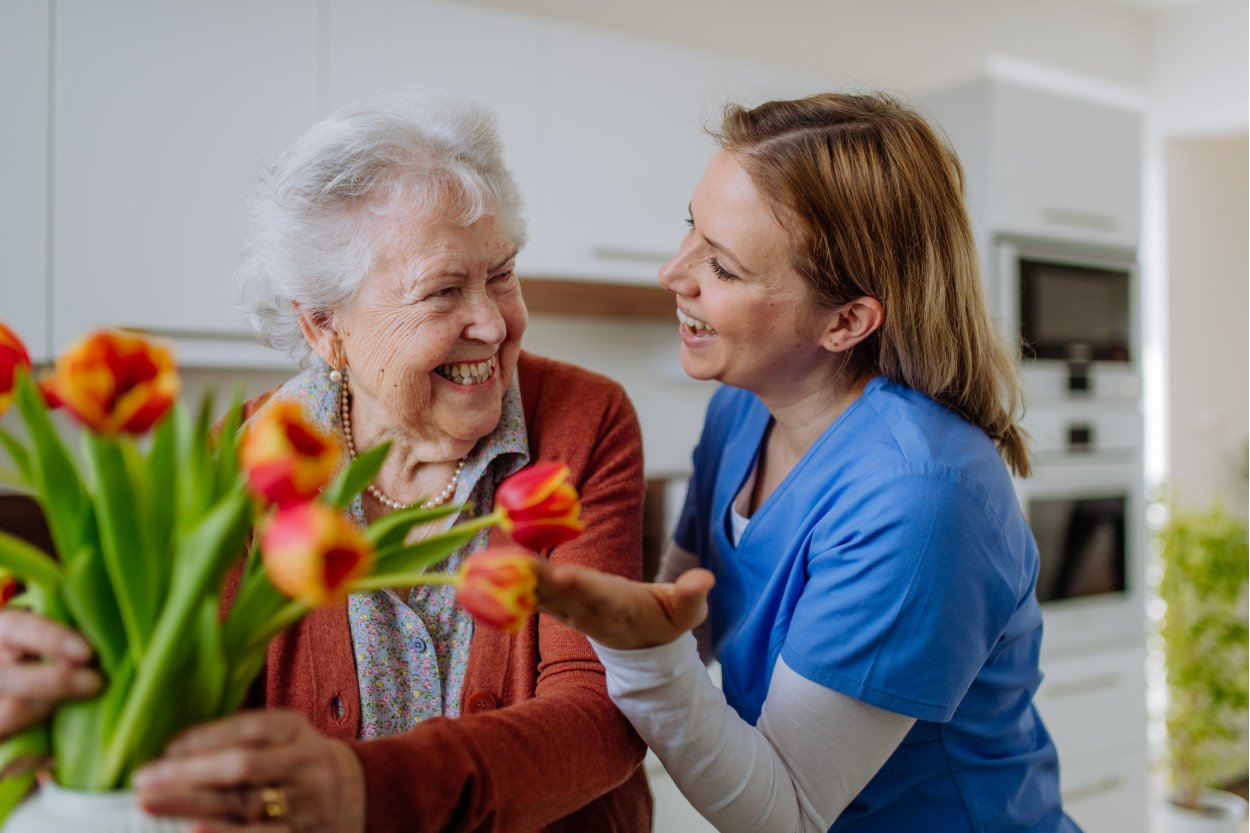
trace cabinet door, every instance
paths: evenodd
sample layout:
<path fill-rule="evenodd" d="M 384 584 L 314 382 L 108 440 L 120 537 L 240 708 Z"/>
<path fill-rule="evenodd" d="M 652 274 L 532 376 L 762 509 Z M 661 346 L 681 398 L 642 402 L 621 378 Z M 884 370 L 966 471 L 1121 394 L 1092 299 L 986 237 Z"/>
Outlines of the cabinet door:
<path fill-rule="evenodd" d="M 529 222 L 529 240 L 517 264 L 521 274 L 541 274 L 546 271 L 546 229 L 536 219 L 542 215 L 546 183 L 543 152 L 544 26 L 540 21 L 518 15 L 441 2 L 398 0 L 332 0 L 330 5 L 327 69 L 329 107 L 337 107 L 382 91 L 394 91 L 417 86 L 427 86 L 474 98 L 493 108 L 498 117 L 505 159 L 519 183 Z"/>
<path fill-rule="evenodd" d="M 0 320 L 11 326 L 26 343 L 36 363 L 49 358 L 47 246 L 49 150 L 48 97 L 51 13 L 49 0 L 13 0 L 0 5 L 0 112 L 6 114 L 0 127 L 0 251 L 4 251 L 5 265 L 0 271 Z"/>
<path fill-rule="evenodd" d="M 718 125 L 721 106 L 729 100 L 755 101 L 798 93 L 802 85 L 789 75 L 687 49 L 569 26 L 551 25 L 551 50 L 549 167 L 551 180 L 550 229 L 552 270 L 555 275 L 653 282 L 660 265 L 674 253 L 682 237 L 689 198 L 715 148 L 703 128 Z"/>
<path fill-rule="evenodd" d="M 239 334 L 244 328 L 232 305 L 232 274 L 240 244 L 243 199 L 260 160 L 283 149 L 317 119 L 318 7 L 303 0 L 221 0 L 211 3 L 155 3 L 136 0 L 62 0 L 56 4 L 55 35 L 54 341 L 59 345 L 98 325 L 123 325 L 194 336 Z"/>
<path fill-rule="evenodd" d="M 996 164 L 997 215 L 994 219 L 1000 231 L 1133 245 L 1139 236 L 1142 123 L 1136 112 L 999 82 L 992 92 Z"/>

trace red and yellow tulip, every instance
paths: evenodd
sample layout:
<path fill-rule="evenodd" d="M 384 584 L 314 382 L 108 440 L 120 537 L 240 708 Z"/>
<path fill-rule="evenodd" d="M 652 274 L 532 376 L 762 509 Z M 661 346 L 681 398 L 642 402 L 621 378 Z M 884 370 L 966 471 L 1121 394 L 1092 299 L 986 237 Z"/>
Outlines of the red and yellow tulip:
<path fill-rule="evenodd" d="M 263 500 L 284 508 L 312 499 L 326 486 L 335 473 L 342 459 L 342 446 L 336 435 L 322 430 L 308 419 L 301 404 L 288 399 L 270 403 L 259 412 L 246 429 L 239 448 L 240 462 L 251 491 Z"/>
<path fill-rule="evenodd" d="M 0 414 L 4 413 L 11 403 L 14 395 L 15 380 L 18 368 L 30 369 L 31 361 L 25 345 L 10 328 L 0 321 Z"/>
<path fill-rule="evenodd" d="M 495 499 L 496 511 L 501 514 L 501 525 L 518 544 L 533 550 L 544 550 L 576 538 L 585 528 L 579 517 L 580 509 L 579 496 L 574 486 L 568 482 L 569 468 L 561 463 L 541 463 L 524 469 L 503 481 L 496 490 Z"/>
<path fill-rule="evenodd" d="M 17 578 L 13 574 L 5 573 L 0 573 L 0 607 L 7 605 L 17 594 L 20 588 L 20 584 Z"/>
<path fill-rule="evenodd" d="M 317 607 L 340 598 L 347 593 L 351 582 L 370 573 L 375 555 L 358 527 L 340 511 L 323 503 L 309 502 L 277 511 L 265 524 L 261 532 L 261 551 L 265 571 L 273 585 L 284 594 L 311 607 Z"/>
<path fill-rule="evenodd" d="M 171 351 L 162 344 L 135 334 L 113 330 L 104 330 L 88 335 L 73 345 L 58 358 L 53 375 L 44 382 L 43 389 L 50 404 L 63 406 L 78 421 L 97 434 L 109 436 L 121 433 L 140 434 L 151 428 L 172 406 L 179 392 L 180 382 Z"/>
<path fill-rule="evenodd" d="M 533 554 L 519 546 L 488 548 L 467 557 L 458 572 L 456 598 L 459 604 L 479 621 L 494 627 L 509 631 L 519 631 L 536 609 L 536 577 Z"/>

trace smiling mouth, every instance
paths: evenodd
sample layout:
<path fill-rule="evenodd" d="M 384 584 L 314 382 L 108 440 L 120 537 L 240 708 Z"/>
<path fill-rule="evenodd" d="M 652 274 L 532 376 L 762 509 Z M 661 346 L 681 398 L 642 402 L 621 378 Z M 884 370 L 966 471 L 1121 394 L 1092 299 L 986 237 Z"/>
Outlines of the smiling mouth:
<path fill-rule="evenodd" d="M 465 386 L 469 386 L 481 384 L 491 379 L 498 369 L 498 353 L 486 360 L 475 362 L 452 362 L 441 365 L 434 369 L 436 373 L 454 383 Z"/>
<path fill-rule="evenodd" d="M 686 333 L 698 336 L 705 336 L 716 335 L 717 331 L 708 323 L 688 315 L 679 308 L 677 308 L 677 317 L 679 321 L 681 330 Z"/>

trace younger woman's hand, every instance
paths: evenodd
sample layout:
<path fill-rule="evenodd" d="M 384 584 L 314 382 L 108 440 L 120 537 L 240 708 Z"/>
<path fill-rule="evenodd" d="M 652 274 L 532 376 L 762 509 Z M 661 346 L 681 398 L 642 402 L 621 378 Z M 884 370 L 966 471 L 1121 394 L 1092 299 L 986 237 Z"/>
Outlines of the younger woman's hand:
<path fill-rule="evenodd" d="M 89 667 L 93 655 L 90 647 L 82 636 L 58 623 L 25 610 L 8 608 L 0 611 L 0 739 L 6 738 L 43 719 L 59 702 L 95 695 L 103 684 L 100 675 Z"/>
<path fill-rule="evenodd" d="M 553 564 L 538 558 L 538 608 L 607 647 L 626 650 L 652 647 L 671 642 L 703 622 L 707 615 L 707 596 L 715 582 L 713 574 L 706 569 L 693 569 L 682 574 L 674 583 L 652 584 L 632 581 L 586 567 L 570 564 Z"/>
<path fill-rule="evenodd" d="M 355 752 L 346 743 L 320 735 L 303 715 L 290 710 L 247 711 L 189 729 L 171 741 L 163 757 L 137 771 L 134 781 L 141 807 L 153 814 L 197 819 L 196 833 L 363 833 L 365 824 L 365 780 L 363 768 Z"/>

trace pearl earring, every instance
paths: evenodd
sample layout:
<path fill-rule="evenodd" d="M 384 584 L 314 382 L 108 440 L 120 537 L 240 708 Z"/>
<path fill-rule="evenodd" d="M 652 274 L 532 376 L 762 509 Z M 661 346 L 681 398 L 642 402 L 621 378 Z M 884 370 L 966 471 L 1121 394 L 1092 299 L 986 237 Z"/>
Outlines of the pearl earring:
<path fill-rule="evenodd" d="M 339 368 L 334 368 L 329 372 L 329 377 L 330 381 L 337 383 L 341 382 L 343 378 L 343 373 Z"/>

